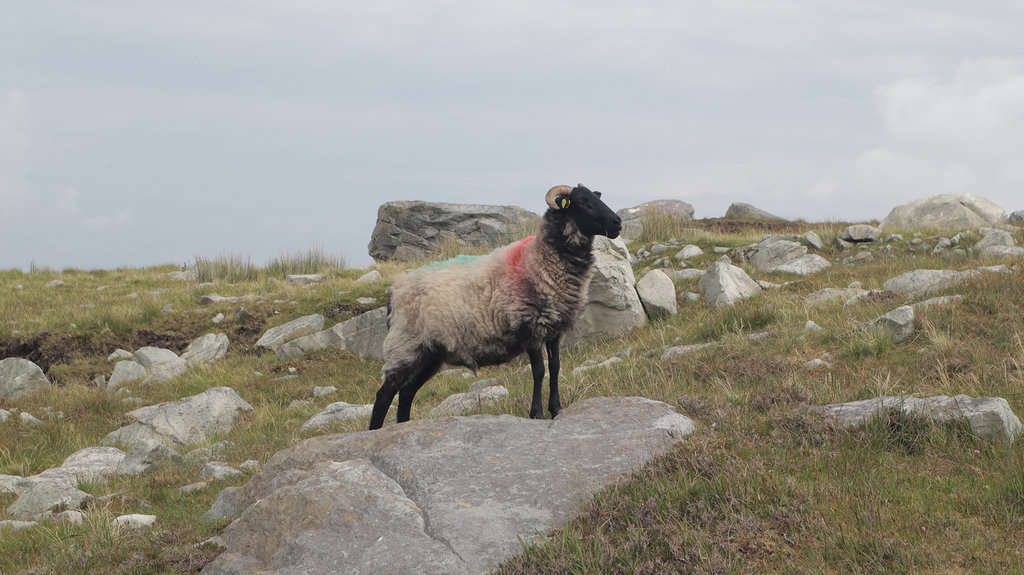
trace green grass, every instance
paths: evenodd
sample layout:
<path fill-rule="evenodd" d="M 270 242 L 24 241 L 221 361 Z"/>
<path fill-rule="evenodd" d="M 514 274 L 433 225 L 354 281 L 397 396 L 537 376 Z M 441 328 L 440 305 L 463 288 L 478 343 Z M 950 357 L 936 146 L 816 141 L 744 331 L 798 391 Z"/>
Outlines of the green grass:
<path fill-rule="evenodd" d="M 525 544 L 524 553 L 501 566 L 500 573 L 1024 573 L 1024 547 L 1012 544 L 1024 531 L 1024 442 L 1008 445 L 977 439 L 961 421 L 941 425 L 893 412 L 858 430 L 835 430 L 805 407 L 893 394 L 1004 396 L 1018 415 L 1024 414 L 1024 271 L 984 275 L 946 292 L 965 295 L 961 304 L 919 310 L 914 338 L 900 344 L 858 325 L 908 301 L 870 302 L 846 309 L 841 303 L 807 309 L 801 299 L 815 290 L 858 282 L 870 290 L 903 271 L 919 268 L 969 268 L 1001 262 L 936 256 L 897 246 L 892 256 L 848 266 L 839 263 L 845 255 L 830 243 L 823 252 L 834 267 L 806 278 L 749 271 L 754 278 L 789 284 L 720 312 L 680 297 L 680 313 L 615 340 L 585 344 L 563 351 L 563 404 L 589 397 L 639 395 L 668 402 L 698 422 L 697 432 L 666 455 L 583 503 L 579 516 L 563 528 Z M 0 409 L 21 408 L 45 420 L 39 427 L 22 426 L 15 418 L 0 425 L 0 474 L 30 475 L 56 465 L 76 450 L 94 445 L 125 421 L 123 395 L 96 387 L 91 378 L 111 373 L 105 356 L 116 347 L 131 349 L 151 339 L 179 349 L 194 337 L 212 331 L 225 331 L 233 342 L 227 358 L 168 382 L 129 389 L 145 405 L 177 399 L 220 385 L 233 387 L 255 408 L 222 437 L 235 443 L 224 456 L 232 465 L 252 458 L 262 462 L 308 435 L 298 431 L 303 422 L 331 402 L 370 403 L 379 384 L 380 363 L 329 349 L 290 362 L 254 353 L 250 346 L 265 329 L 309 313 L 322 313 L 333 323 L 384 303 L 391 278 L 417 263 L 377 265 L 385 280 L 377 284 L 355 284 L 363 270 L 329 267 L 326 279 L 310 288 L 281 281 L 282 271 L 218 278 L 210 288 L 168 278 L 173 268 L 0 272 L 0 344 L 43 354 L 52 361 L 47 371 L 60 387 L 15 401 L 0 401 Z M 148 475 L 81 486 L 95 496 L 116 495 L 90 510 L 82 527 L 47 523 L 38 528 L 0 534 L 0 573 L 191 573 L 217 555 L 215 548 L 195 546 L 226 526 L 199 520 L 224 486 L 245 484 L 248 474 L 186 496 L 177 488 L 197 480 L 195 467 L 184 466 Z M 650 242 L 685 237 L 708 252 L 687 264 L 701 269 L 719 257 L 711 247 L 745 245 L 765 235 L 762 230 L 725 231 L 705 223 L 680 222 L 652 228 Z M 528 416 L 531 387 L 525 361 L 481 370 L 476 379 L 495 377 L 510 389 L 510 396 L 487 412 Z M 412 417 L 421 418 L 451 393 L 465 391 L 471 381 L 452 375 L 433 379 L 418 395 Z M 157 528 L 139 533 L 114 533 L 109 522 L 121 513 L 157 514 Z M 589 359 L 607 356 L 631 349 L 622 363 L 572 376 L 572 368 Z M 720 345 L 667 361 L 658 359 L 665 346 L 714 341 Z M 238 303 L 199 307 L 198 296 L 211 293 L 248 298 Z M 798 233 L 814 228 L 829 243 L 842 228 L 832 223 L 799 225 Z M 802 364 L 828 353 L 834 368 L 808 372 Z M 340 423 L 319 433 L 362 430 L 366 421 Z M 311 390 L 316 385 L 335 385 L 338 394 L 313 400 Z M 231 318 L 242 305 L 255 318 L 243 326 Z M 802 330 L 809 318 L 826 329 L 820 335 Z M 698 291 L 692 281 L 677 284 L 677 292 Z M 298 380 L 273 381 L 295 367 Z M 309 407 L 287 408 L 294 399 L 312 400 Z M 62 419 L 44 417 L 43 407 L 64 413 Z M 43 288 L 51 279 L 63 279 L 65 287 Z M 354 300 L 372 296 L 378 302 L 365 307 Z M 209 321 L 219 312 L 229 318 L 218 326 Z M 0 520 L 3 510 L 14 498 L 0 495 Z M 638 275 L 657 258 L 637 262 Z M 768 331 L 768 337 L 751 341 L 746 335 Z"/>

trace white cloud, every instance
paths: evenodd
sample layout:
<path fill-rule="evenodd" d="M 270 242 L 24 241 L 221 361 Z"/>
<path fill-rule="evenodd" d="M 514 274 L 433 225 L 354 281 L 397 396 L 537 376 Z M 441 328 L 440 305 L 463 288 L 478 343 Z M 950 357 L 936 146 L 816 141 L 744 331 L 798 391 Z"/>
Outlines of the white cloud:
<path fill-rule="evenodd" d="M 78 215 L 80 208 L 79 203 L 80 193 L 75 187 L 69 187 L 60 193 L 57 198 L 55 204 L 57 208 L 71 215 Z"/>

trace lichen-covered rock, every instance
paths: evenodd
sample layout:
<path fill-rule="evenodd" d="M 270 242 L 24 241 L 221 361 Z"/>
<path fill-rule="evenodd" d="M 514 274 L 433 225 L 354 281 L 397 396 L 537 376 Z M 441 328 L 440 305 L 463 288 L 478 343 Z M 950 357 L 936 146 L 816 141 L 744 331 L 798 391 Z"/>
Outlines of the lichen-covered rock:
<path fill-rule="evenodd" d="M 204 575 L 311 573 L 335 573 L 341 565 L 350 572 L 446 574 L 485 573 L 522 550 L 522 545 L 569 520 L 588 495 L 666 452 L 693 429 L 693 423 L 664 403 L 638 398 L 595 398 L 569 405 L 555 420 L 531 420 L 507 415 L 422 419 L 369 432 L 327 435 L 309 439 L 272 457 L 244 488 L 223 491 L 207 519 L 239 517 L 218 538 L 226 550 L 204 569 Z"/>
<path fill-rule="evenodd" d="M 881 237 L 882 232 L 879 228 L 866 224 L 855 224 L 849 226 L 844 229 L 840 236 L 844 241 L 855 243 L 868 242 L 877 242 Z"/>
<path fill-rule="evenodd" d="M 386 307 L 380 307 L 351 318 L 328 329 L 294 339 L 278 347 L 275 352 L 278 358 L 283 360 L 296 358 L 310 352 L 331 347 L 339 349 L 348 349 L 361 356 L 383 361 L 383 342 L 387 334 L 387 316 Z"/>

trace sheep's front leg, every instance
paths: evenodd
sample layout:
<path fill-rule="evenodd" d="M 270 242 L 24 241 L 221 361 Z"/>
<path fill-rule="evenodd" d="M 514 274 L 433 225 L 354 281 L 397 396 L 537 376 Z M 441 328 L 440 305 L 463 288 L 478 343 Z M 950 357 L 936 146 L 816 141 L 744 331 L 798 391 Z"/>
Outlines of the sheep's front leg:
<path fill-rule="evenodd" d="M 531 419 L 544 418 L 542 398 L 542 386 L 544 374 L 543 354 L 539 344 L 538 346 L 528 347 L 527 352 L 530 360 L 533 379 L 533 393 L 530 413 L 529 415 Z"/>
<path fill-rule="evenodd" d="M 550 377 L 549 375 L 549 384 L 550 392 L 549 396 L 548 409 L 553 418 L 560 412 L 561 408 L 558 386 L 558 378 L 560 366 L 559 351 L 559 339 L 557 338 L 546 342 Z"/>

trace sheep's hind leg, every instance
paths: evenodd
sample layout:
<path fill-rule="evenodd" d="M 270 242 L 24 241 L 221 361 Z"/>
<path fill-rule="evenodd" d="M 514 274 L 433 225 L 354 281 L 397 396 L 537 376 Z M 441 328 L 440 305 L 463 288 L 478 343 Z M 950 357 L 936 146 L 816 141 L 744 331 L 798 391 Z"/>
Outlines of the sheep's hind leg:
<path fill-rule="evenodd" d="M 400 423 L 408 421 L 411 415 L 411 405 L 416 394 L 421 387 L 432 377 L 437 373 L 443 362 L 438 358 L 430 358 L 426 363 L 410 382 L 399 391 L 399 403 L 397 413 L 397 422 Z"/>
<path fill-rule="evenodd" d="M 560 366 L 559 347 L 559 337 L 546 342 L 549 370 L 549 394 L 548 409 L 553 418 L 560 412 L 561 406 L 558 385 L 558 378 Z"/>
<path fill-rule="evenodd" d="M 533 393 L 529 417 L 532 419 L 544 418 L 542 398 L 542 386 L 544 374 L 544 367 L 542 351 L 539 345 L 527 348 L 527 352 L 530 360 L 533 379 Z"/>

